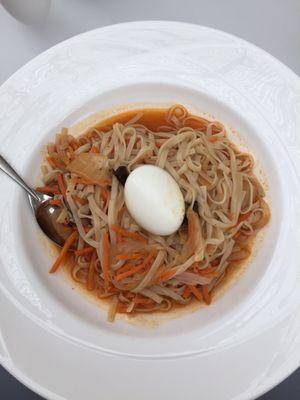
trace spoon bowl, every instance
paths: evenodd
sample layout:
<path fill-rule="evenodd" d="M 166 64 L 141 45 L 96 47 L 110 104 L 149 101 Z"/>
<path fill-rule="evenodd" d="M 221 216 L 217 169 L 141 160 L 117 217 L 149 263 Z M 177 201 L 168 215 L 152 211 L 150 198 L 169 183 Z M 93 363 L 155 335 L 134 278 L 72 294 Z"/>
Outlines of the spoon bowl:
<path fill-rule="evenodd" d="M 72 227 L 69 225 L 63 225 L 57 222 L 57 219 L 60 213 L 60 208 L 50 203 L 52 197 L 48 195 L 37 192 L 27 185 L 24 181 L 5 159 L 0 154 L 0 169 L 12 179 L 27 192 L 31 209 L 39 226 L 46 236 L 50 239 L 61 248 L 72 231 Z"/>
<path fill-rule="evenodd" d="M 57 206 L 50 203 L 51 197 L 43 194 L 45 200 L 38 202 L 30 196 L 28 196 L 30 205 L 35 216 L 37 222 L 40 227 L 45 234 L 50 239 L 56 244 L 61 247 L 63 246 L 67 238 L 71 234 L 72 230 L 71 226 L 67 225 L 63 225 L 57 222 L 57 219 L 61 213 L 61 209 Z"/>

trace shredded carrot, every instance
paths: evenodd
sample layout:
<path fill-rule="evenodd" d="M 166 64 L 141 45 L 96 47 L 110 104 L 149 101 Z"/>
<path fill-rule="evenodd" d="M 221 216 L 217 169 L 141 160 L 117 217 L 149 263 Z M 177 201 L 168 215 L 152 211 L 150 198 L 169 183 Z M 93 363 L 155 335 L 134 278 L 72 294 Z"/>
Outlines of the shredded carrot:
<path fill-rule="evenodd" d="M 143 309 L 152 309 L 155 304 L 154 300 L 152 303 L 147 304 L 143 304 Z"/>
<path fill-rule="evenodd" d="M 58 187 L 59 186 L 45 186 L 41 187 L 37 187 L 36 190 L 38 192 L 46 194 L 60 194 Z"/>
<path fill-rule="evenodd" d="M 98 134 L 95 130 L 91 130 L 91 131 L 87 133 L 87 137 L 90 139 L 94 138 L 98 138 Z"/>
<path fill-rule="evenodd" d="M 194 273 L 198 273 L 198 270 L 199 264 L 200 263 L 196 262 L 195 263 L 194 262 L 190 268 Z"/>
<path fill-rule="evenodd" d="M 57 271 L 57 270 L 60 266 L 62 262 L 66 256 L 68 251 L 72 245 L 77 239 L 78 235 L 78 233 L 77 231 L 73 231 L 66 241 L 61 251 L 59 256 L 55 262 L 52 266 L 49 272 L 49 273 L 53 273 Z"/>
<path fill-rule="evenodd" d="M 49 202 L 50 205 L 62 207 L 63 205 L 61 201 L 62 200 L 56 199 L 51 199 Z"/>
<path fill-rule="evenodd" d="M 119 260 L 123 260 L 138 259 L 144 256 L 145 254 L 145 252 L 141 252 L 137 253 L 121 253 L 116 256 L 116 259 Z"/>
<path fill-rule="evenodd" d="M 131 269 L 130 270 L 119 274 L 115 276 L 116 281 L 118 281 L 128 277 L 135 274 L 135 273 L 139 271 L 144 267 L 143 263 L 141 264 L 140 264 Z"/>
<path fill-rule="evenodd" d="M 84 205 L 88 203 L 88 200 L 84 198 L 80 198 L 79 196 L 74 195 L 72 196 L 75 201 L 82 205 Z"/>
<path fill-rule="evenodd" d="M 127 292 L 123 293 L 124 296 L 129 299 L 133 299 L 136 295 L 134 293 L 130 292 Z"/>
<path fill-rule="evenodd" d="M 56 172 L 56 176 L 59 188 L 61 193 L 66 201 L 67 201 L 66 196 L 66 190 L 63 180 L 62 174 L 60 172 Z"/>
<path fill-rule="evenodd" d="M 97 254 L 96 251 L 94 251 L 91 258 L 89 266 L 88 276 L 87 281 L 87 289 L 90 291 L 94 290 L 95 286 L 94 275 L 95 266 L 96 258 Z"/>
<path fill-rule="evenodd" d="M 165 272 L 158 276 L 155 281 L 157 284 L 164 281 L 168 280 L 174 276 L 176 272 L 176 271 L 172 269 L 170 270 Z"/>
<path fill-rule="evenodd" d="M 214 259 L 211 263 L 210 262 L 211 266 L 215 267 L 219 265 L 220 259 L 216 258 L 218 259 Z"/>
<path fill-rule="evenodd" d="M 97 146 L 93 145 L 92 146 L 90 152 L 93 153 L 100 153 L 99 148 Z"/>
<path fill-rule="evenodd" d="M 202 276 L 209 277 L 217 277 L 219 275 L 217 271 L 216 273 L 216 269 L 212 267 L 210 267 L 200 270 L 198 270 L 198 274 Z"/>
<path fill-rule="evenodd" d="M 46 158 L 49 163 L 53 168 L 57 168 L 57 163 L 55 159 L 55 158 L 49 156 L 49 157 Z"/>
<path fill-rule="evenodd" d="M 110 194 L 108 190 L 106 190 L 103 186 L 101 189 L 100 195 L 101 193 L 101 197 L 103 200 L 105 205 L 107 205 L 109 201 Z"/>
<path fill-rule="evenodd" d="M 107 232 L 105 232 L 103 236 L 102 247 L 103 257 L 102 264 L 102 268 L 104 276 L 104 285 L 107 290 L 109 283 L 110 279 L 109 275 L 110 259 L 110 244 L 109 237 Z"/>
<path fill-rule="evenodd" d="M 74 159 L 74 152 L 73 148 L 69 145 L 68 149 L 66 151 L 66 155 L 68 159 L 69 163 L 70 162 Z"/>
<path fill-rule="evenodd" d="M 127 312 L 127 308 L 128 306 L 126 304 L 122 303 L 119 302 L 117 306 L 117 312 L 120 313 L 125 313 Z"/>
<path fill-rule="evenodd" d="M 233 239 L 237 239 L 241 234 L 239 231 L 237 232 L 236 233 L 233 237 Z"/>
<path fill-rule="evenodd" d="M 251 215 L 252 211 L 250 211 L 244 214 L 241 214 L 239 215 L 237 224 L 238 224 L 243 221 L 247 220 L 250 215 Z"/>
<path fill-rule="evenodd" d="M 75 256 L 78 256 L 87 254 L 93 251 L 95 248 L 91 246 L 78 250 L 75 250 L 74 252 Z"/>
<path fill-rule="evenodd" d="M 123 236 L 122 236 L 118 233 L 117 232 L 116 237 L 117 244 L 119 244 L 124 242 L 124 240 Z"/>
<path fill-rule="evenodd" d="M 217 136 L 210 136 L 206 139 L 210 142 L 213 143 L 219 140 L 219 137 Z"/>
<path fill-rule="evenodd" d="M 118 212 L 118 218 L 121 219 L 125 211 L 125 207 L 123 206 Z"/>
<path fill-rule="evenodd" d="M 127 263 L 126 263 L 121 267 L 117 270 L 118 275 L 120 273 L 122 273 L 129 270 L 133 267 L 134 267 L 134 264 L 130 262 L 129 262 Z"/>
<path fill-rule="evenodd" d="M 76 150 L 78 147 L 78 145 L 74 139 L 70 142 L 70 147 L 74 150 Z"/>
<path fill-rule="evenodd" d="M 211 302 L 211 295 L 208 290 L 208 285 L 203 285 L 202 287 L 203 299 L 204 301 L 208 306 Z"/>
<path fill-rule="evenodd" d="M 111 229 L 117 233 L 121 234 L 121 235 L 132 239 L 138 241 L 144 242 L 146 243 L 147 241 L 143 236 L 136 232 L 129 231 L 118 226 L 112 224 Z"/>
<path fill-rule="evenodd" d="M 152 304 L 154 303 L 152 299 L 139 296 L 137 295 L 139 294 L 137 294 L 134 299 L 135 306 L 136 305 L 140 304 L 143 305 L 147 305 Z"/>
<path fill-rule="evenodd" d="M 191 291 L 189 287 L 189 286 L 186 285 L 186 286 L 183 293 L 182 297 L 185 299 L 189 297 L 191 293 Z"/>
<path fill-rule="evenodd" d="M 201 291 L 197 288 L 194 286 L 190 285 L 188 286 L 193 295 L 200 301 L 204 300 L 203 299 L 203 297 Z"/>
<path fill-rule="evenodd" d="M 70 155 L 73 156 L 74 155 L 74 151 L 73 147 L 69 144 L 68 148 L 67 149 L 67 153 L 68 151 Z"/>
<path fill-rule="evenodd" d="M 155 143 L 156 147 L 159 148 L 164 144 L 164 142 L 160 142 L 156 140 Z"/>
<path fill-rule="evenodd" d="M 115 278 L 118 281 L 133 275 L 144 268 L 149 264 L 152 259 L 154 255 L 154 252 L 150 252 L 148 256 L 146 257 L 142 263 L 136 266 L 135 266 L 129 270 L 118 274 Z"/>
<path fill-rule="evenodd" d="M 110 295 L 111 294 L 120 293 L 120 290 L 112 286 L 110 286 L 107 291 Z"/>

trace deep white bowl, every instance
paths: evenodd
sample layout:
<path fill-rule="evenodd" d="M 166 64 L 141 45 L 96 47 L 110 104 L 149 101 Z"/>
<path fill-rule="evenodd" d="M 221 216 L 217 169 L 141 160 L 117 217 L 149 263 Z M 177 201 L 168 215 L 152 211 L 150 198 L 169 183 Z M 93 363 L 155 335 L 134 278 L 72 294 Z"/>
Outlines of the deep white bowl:
<path fill-rule="evenodd" d="M 115 324 L 107 323 L 105 311 L 82 296 L 59 273 L 50 277 L 47 271 L 50 261 L 22 192 L 1 174 L 0 211 L 2 215 L 0 237 L 0 319 L 1 323 L 0 354 L 2 365 L 32 389 L 51 399 L 108 398 L 164 399 L 168 395 L 174 400 L 187 396 L 191 399 L 203 398 L 217 400 L 254 398 L 278 383 L 300 365 L 300 280 L 298 251 L 299 245 L 299 164 L 300 81 L 291 71 L 265 52 L 242 40 L 222 32 L 199 26 L 172 22 L 135 22 L 106 27 L 69 39 L 37 57 L 12 76 L 0 89 L 1 151 L 32 185 L 36 182 L 41 156 L 40 150 L 61 126 L 70 126 L 96 112 L 148 105 L 184 104 L 194 112 L 207 112 L 239 132 L 235 140 L 242 142 L 255 156 L 258 171 L 265 179 L 271 204 L 272 219 L 264 233 L 263 243 L 257 246 L 257 253 L 238 282 L 211 306 L 167 321 L 153 329 L 146 328 L 141 324 L 130 324 L 119 318 Z"/>

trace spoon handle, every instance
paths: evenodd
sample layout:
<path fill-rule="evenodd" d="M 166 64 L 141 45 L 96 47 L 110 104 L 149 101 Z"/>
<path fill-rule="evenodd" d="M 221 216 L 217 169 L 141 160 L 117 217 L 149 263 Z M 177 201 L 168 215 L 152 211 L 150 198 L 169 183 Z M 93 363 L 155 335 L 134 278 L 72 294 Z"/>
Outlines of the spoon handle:
<path fill-rule="evenodd" d="M 36 192 L 27 185 L 24 181 L 11 166 L 0 154 L 0 169 L 16 182 L 18 184 L 33 198 L 37 200 L 39 200 L 39 198 Z"/>

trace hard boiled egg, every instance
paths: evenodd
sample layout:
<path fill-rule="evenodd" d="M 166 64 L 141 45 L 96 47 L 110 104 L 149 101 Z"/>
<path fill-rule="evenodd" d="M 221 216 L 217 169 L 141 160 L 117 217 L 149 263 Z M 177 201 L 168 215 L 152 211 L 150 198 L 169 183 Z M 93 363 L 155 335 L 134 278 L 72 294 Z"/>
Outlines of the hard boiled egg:
<path fill-rule="evenodd" d="M 181 225 L 184 217 L 185 209 L 184 199 L 181 191 L 177 183 L 169 173 L 158 167 L 150 165 L 145 165 L 137 168 L 129 175 L 126 181 L 124 189 L 125 203 L 127 208 L 131 215 L 140 226 L 151 233 L 159 235 L 169 235 L 175 232 Z"/>

